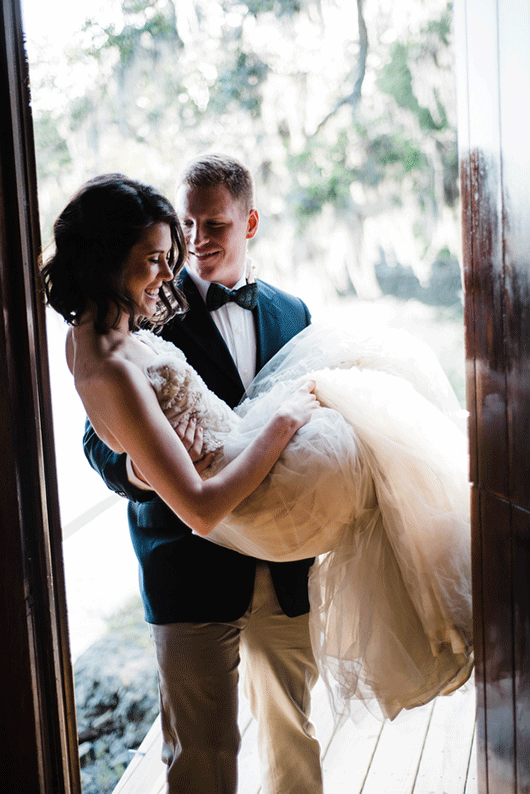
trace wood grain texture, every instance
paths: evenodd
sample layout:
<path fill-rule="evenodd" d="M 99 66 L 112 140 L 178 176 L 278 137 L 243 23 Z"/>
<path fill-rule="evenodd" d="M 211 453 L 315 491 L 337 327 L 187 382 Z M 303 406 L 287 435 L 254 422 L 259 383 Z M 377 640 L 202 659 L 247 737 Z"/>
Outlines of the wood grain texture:
<path fill-rule="evenodd" d="M 530 94 L 530 6 L 517 0 L 461 0 L 455 5 L 458 49 L 459 136 L 462 188 L 463 245 L 466 301 L 465 312 L 470 435 L 473 539 L 473 579 L 477 690 L 477 770 L 479 791 L 490 794 L 519 794 L 530 791 L 530 760 L 528 706 L 530 622 L 528 604 L 530 513 L 530 457 L 527 450 L 530 433 L 530 186 L 529 182 Z"/>
<path fill-rule="evenodd" d="M 0 558 L 0 578 L 4 590 L 0 614 L 5 661 L 9 667 L 2 679 L 0 695 L 3 721 L 0 773 L 3 789 L 24 794 L 76 794 L 80 793 L 79 767 L 62 564 L 62 543 L 58 504 L 43 303 L 37 285 L 37 260 L 40 248 L 35 162 L 26 57 L 24 50 L 19 0 L 4 0 L 0 14 L 0 292 L 2 311 L 0 322 L 0 375 L 2 386 L 2 421 L 0 427 L 0 476 L 2 484 L 2 554 Z"/>

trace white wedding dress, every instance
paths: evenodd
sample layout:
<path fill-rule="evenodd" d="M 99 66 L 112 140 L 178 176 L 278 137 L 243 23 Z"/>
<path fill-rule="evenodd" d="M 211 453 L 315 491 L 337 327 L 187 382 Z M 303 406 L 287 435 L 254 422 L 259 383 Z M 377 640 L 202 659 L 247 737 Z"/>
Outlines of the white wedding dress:
<path fill-rule="evenodd" d="M 263 483 L 207 537 L 211 541 L 262 559 L 281 562 L 317 556 L 310 573 L 311 635 L 317 663 L 333 697 L 336 712 L 352 711 L 359 700 L 391 719 L 403 710 L 423 704 L 439 694 L 452 692 L 468 679 L 473 667 L 467 439 L 460 427 L 463 412 L 431 349 L 406 333 L 395 330 L 378 335 L 351 335 L 312 325 L 289 342 L 259 373 L 234 413 L 207 388 L 176 347 L 147 332 L 138 332 L 158 354 L 146 371 L 170 422 L 194 412 L 205 430 L 205 445 L 218 451 L 210 475 L 241 452 L 287 394 L 308 376 L 316 381 L 316 394 L 321 404 L 308 423 L 297 432 Z"/>

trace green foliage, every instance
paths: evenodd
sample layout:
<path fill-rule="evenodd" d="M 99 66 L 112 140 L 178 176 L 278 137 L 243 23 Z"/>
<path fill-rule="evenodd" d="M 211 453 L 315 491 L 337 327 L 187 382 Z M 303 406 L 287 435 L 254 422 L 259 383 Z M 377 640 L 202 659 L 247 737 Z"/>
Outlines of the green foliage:
<path fill-rule="evenodd" d="M 367 153 L 376 165 L 379 181 L 384 180 L 387 166 L 395 166 L 394 172 L 403 176 L 415 170 L 422 171 L 428 170 L 429 164 L 427 159 L 420 147 L 407 138 L 403 138 L 403 132 L 399 131 L 393 134 L 386 134 L 378 136 L 369 142 Z"/>
<path fill-rule="evenodd" d="M 309 234 L 311 223 L 326 218 L 330 228 L 347 224 L 352 212 L 357 219 L 378 215 L 383 236 L 397 207 L 414 205 L 407 233 L 423 257 L 444 207 L 454 207 L 458 197 L 458 172 L 451 63 L 451 5 L 444 0 L 409 0 L 416 10 L 414 27 L 394 9 L 386 20 L 376 4 L 362 4 L 368 35 L 368 58 L 358 37 L 356 4 L 343 0 L 199 0 L 180 5 L 170 0 L 121 0 L 121 18 L 87 20 L 80 37 L 65 45 L 64 56 L 72 75 L 85 73 L 83 86 L 73 75 L 70 87 L 55 86 L 58 76 L 42 70 L 42 91 L 53 89 L 58 104 L 52 111 L 43 106 L 35 110 L 41 188 L 58 195 L 56 173 L 78 180 L 102 171 L 119 170 L 152 182 L 173 196 L 175 178 L 182 164 L 195 154 L 210 149 L 230 151 L 246 160 L 257 177 L 259 204 L 293 230 L 290 241 Z M 43 202 L 50 212 L 44 223 L 50 225 L 55 199 Z M 33 93 L 40 91 L 38 81 L 33 80 Z M 389 243 L 377 242 L 374 252 Z M 360 99 L 353 91 L 361 85 Z M 64 194 L 55 203 L 63 205 Z"/>
<path fill-rule="evenodd" d="M 259 115 L 261 103 L 261 94 L 260 90 L 267 77 L 269 66 L 253 53 L 237 50 L 233 55 L 231 62 L 227 64 L 212 87 L 209 107 L 209 111 L 213 113 L 222 113 L 227 111 L 235 104 L 239 110 L 247 111 L 254 117 Z"/>
<path fill-rule="evenodd" d="M 410 58 L 408 48 L 405 44 L 397 42 L 393 47 L 390 54 L 390 61 L 384 65 L 377 82 L 379 89 L 392 97 L 399 107 L 410 111 L 417 117 L 421 129 L 427 131 L 438 131 L 446 127 L 447 119 L 444 108 L 438 100 L 437 106 L 442 115 L 442 120 L 439 124 L 435 122 L 429 109 L 421 106 L 413 91 L 412 74 L 409 64 Z"/>
<path fill-rule="evenodd" d="M 302 152 L 288 156 L 287 167 L 292 177 L 291 190 L 288 196 L 288 202 L 292 205 L 297 216 L 303 227 L 306 220 L 321 213 L 326 204 L 332 206 L 337 213 L 342 213 L 351 206 L 350 187 L 351 183 L 359 178 L 359 171 L 347 165 L 345 154 L 347 143 L 347 134 L 342 130 L 334 144 L 330 147 L 324 144 L 317 139 L 313 139 Z"/>
<path fill-rule="evenodd" d="M 34 133 L 36 144 L 38 175 L 38 179 L 43 181 L 48 178 L 53 178 L 57 173 L 57 169 L 63 169 L 69 166 L 72 162 L 66 141 L 60 134 L 57 127 L 57 121 L 49 111 L 41 114 L 34 121 Z"/>
<path fill-rule="evenodd" d="M 245 4 L 250 14 L 257 18 L 260 15 L 267 12 L 273 12 L 276 17 L 280 18 L 284 16 L 293 16 L 301 11 L 303 4 L 303 0 L 245 0 Z"/>
<path fill-rule="evenodd" d="M 447 47 L 451 47 L 452 21 L 452 2 L 447 2 L 446 6 L 441 15 L 438 19 L 429 20 L 424 31 L 427 33 L 432 33 L 439 37 L 441 43 Z"/>
<path fill-rule="evenodd" d="M 175 46 L 181 48 L 183 44 L 176 30 L 174 8 L 172 3 L 168 3 L 164 12 L 157 9 L 158 0 L 123 0 L 121 6 L 126 24 L 120 28 L 113 24 L 104 27 L 94 20 L 86 20 L 84 30 L 93 40 L 91 45 L 86 46 L 85 52 L 98 60 L 105 50 L 115 49 L 119 54 L 119 59 L 122 64 L 127 64 L 141 51 L 146 49 L 146 37 L 151 40 L 151 48 L 155 47 L 158 41 L 163 40 L 169 41 Z"/>
<path fill-rule="evenodd" d="M 378 86 L 380 90 L 392 97 L 399 107 L 405 108 L 417 113 L 419 105 L 412 89 L 412 75 L 408 64 L 407 49 L 404 44 L 398 42 L 394 44 L 390 53 L 390 61 L 384 65 L 377 82 Z"/>

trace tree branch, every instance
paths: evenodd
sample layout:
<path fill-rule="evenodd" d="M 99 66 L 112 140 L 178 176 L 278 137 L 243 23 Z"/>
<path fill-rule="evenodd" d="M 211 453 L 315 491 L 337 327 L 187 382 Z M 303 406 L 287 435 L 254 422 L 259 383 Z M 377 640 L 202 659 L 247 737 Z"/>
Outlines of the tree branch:
<path fill-rule="evenodd" d="M 355 112 L 357 108 L 361 98 L 362 85 L 365 77 L 368 46 L 368 40 L 367 29 L 363 14 L 363 4 L 364 0 L 356 0 L 357 4 L 359 39 L 359 52 L 357 68 L 357 76 L 353 90 L 350 94 L 342 98 L 317 126 L 314 135 L 316 135 L 329 120 L 337 113 L 340 108 L 346 104 L 350 104 Z"/>

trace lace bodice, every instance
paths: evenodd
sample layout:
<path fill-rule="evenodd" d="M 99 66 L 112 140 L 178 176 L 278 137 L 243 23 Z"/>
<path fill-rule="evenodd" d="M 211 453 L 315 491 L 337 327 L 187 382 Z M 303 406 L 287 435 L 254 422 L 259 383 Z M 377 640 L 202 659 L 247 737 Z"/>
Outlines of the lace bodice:
<path fill-rule="evenodd" d="M 196 371 L 188 364 L 182 351 L 169 342 L 146 330 L 142 330 L 136 333 L 156 354 L 155 360 L 145 368 L 145 372 L 157 395 L 159 404 L 173 427 L 183 420 L 195 417 L 203 430 L 204 452 L 221 452 L 226 438 L 237 426 L 240 420 L 224 401 L 211 392 Z"/>

